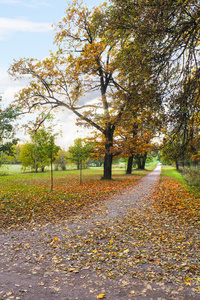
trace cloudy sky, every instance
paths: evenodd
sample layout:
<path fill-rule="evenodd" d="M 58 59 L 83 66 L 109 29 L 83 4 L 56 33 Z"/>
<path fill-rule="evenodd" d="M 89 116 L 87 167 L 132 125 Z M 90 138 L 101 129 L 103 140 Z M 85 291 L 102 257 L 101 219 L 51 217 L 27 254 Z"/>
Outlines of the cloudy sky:
<path fill-rule="evenodd" d="M 2 94 L 4 104 L 12 101 L 14 93 L 15 93 L 22 87 L 22 83 L 13 81 L 8 75 L 7 71 L 14 59 L 25 58 L 33 58 L 42 59 L 48 55 L 50 50 L 55 50 L 55 46 L 53 44 L 54 33 L 51 25 L 59 22 L 63 18 L 68 1 L 64 0 L 0 0 L 0 93 Z M 59 113 L 59 126 L 62 130 L 63 134 L 58 140 L 59 145 L 67 149 L 73 142 L 74 139 L 85 134 L 84 130 L 74 125 L 76 119 L 73 114 L 66 111 Z M 84 2 L 88 7 L 92 7 L 98 5 L 104 1 L 102 0 L 85 0 Z M 19 136 L 22 141 L 28 138 L 24 135 L 23 131 L 19 131 Z M 26 118 L 19 122 L 23 123 L 26 122 Z"/>

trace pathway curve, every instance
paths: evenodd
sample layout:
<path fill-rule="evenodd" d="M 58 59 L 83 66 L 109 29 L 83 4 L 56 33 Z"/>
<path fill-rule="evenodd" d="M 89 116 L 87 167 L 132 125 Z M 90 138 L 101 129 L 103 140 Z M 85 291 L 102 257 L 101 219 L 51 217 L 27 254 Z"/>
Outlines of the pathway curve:
<path fill-rule="evenodd" d="M 98 223 L 99 221 L 108 222 L 113 219 L 119 217 L 123 217 L 123 214 L 131 209 L 142 209 L 146 199 L 149 198 L 154 191 L 154 189 L 159 180 L 161 171 L 161 164 L 158 164 L 156 168 L 152 172 L 145 176 L 135 185 L 131 188 L 125 190 L 125 191 L 118 195 L 111 196 L 108 201 L 106 201 L 100 209 L 97 209 L 97 212 L 91 215 L 89 219 L 85 220 L 83 219 L 81 224 L 82 230 L 85 226 L 87 231 L 87 226 L 91 226 L 91 224 Z M 73 223 L 68 227 L 71 229 L 77 230 L 76 222 L 80 227 L 80 220 L 78 217 L 77 220 L 73 220 Z"/>
<path fill-rule="evenodd" d="M 49 224 L 19 231 L 12 230 L 8 232 L 1 232 L 0 238 L 1 242 L 0 249 L 0 299 L 33 300 L 91 300 L 103 297 L 108 300 L 151 299 L 179 299 L 198 299 L 184 292 L 177 298 L 173 291 L 177 288 L 171 283 L 166 287 L 162 283 L 150 282 L 146 280 L 140 280 L 129 274 L 124 266 L 133 264 L 133 257 L 130 252 L 131 247 L 128 234 L 123 232 L 123 221 L 127 214 L 132 210 L 140 212 L 151 203 L 149 199 L 153 193 L 161 172 L 160 163 L 153 171 L 143 178 L 135 185 L 117 196 L 112 197 L 94 214 L 87 219 L 83 219 L 81 215 L 68 221 L 57 224 Z M 123 250 L 116 248 L 110 252 L 115 238 L 123 245 Z M 115 268 L 120 271 L 115 274 Z"/>

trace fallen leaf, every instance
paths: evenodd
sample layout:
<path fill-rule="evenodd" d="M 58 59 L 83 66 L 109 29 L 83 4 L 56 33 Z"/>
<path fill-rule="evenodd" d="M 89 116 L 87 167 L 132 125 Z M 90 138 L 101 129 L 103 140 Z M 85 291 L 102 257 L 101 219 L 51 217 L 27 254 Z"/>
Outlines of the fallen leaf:
<path fill-rule="evenodd" d="M 103 293 L 102 293 L 98 295 L 97 298 L 97 299 L 101 299 L 105 298 L 105 294 Z"/>

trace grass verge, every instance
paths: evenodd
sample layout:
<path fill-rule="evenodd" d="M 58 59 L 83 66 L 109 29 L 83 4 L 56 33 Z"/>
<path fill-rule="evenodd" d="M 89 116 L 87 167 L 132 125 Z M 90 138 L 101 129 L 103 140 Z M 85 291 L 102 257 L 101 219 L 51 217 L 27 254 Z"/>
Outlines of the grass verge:
<path fill-rule="evenodd" d="M 194 194 L 194 197 L 200 197 L 200 191 L 198 186 L 194 186 L 189 184 L 185 179 L 183 176 L 184 173 L 181 172 L 181 173 L 176 170 L 175 167 L 171 166 L 163 166 L 162 169 L 161 177 L 161 181 L 162 181 L 164 177 L 170 178 L 176 180 L 180 183 L 185 186 L 187 190 L 193 194 Z"/>

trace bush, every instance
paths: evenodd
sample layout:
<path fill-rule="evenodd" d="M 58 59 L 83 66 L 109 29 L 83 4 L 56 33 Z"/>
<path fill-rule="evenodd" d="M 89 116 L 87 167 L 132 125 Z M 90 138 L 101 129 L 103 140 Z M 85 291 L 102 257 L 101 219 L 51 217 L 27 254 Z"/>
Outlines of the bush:
<path fill-rule="evenodd" d="M 194 186 L 200 187 L 200 168 L 198 167 L 192 167 L 188 168 L 184 168 L 182 171 L 184 179 L 186 180 L 189 185 Z"/>

